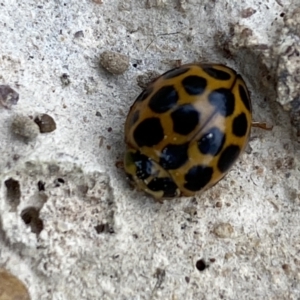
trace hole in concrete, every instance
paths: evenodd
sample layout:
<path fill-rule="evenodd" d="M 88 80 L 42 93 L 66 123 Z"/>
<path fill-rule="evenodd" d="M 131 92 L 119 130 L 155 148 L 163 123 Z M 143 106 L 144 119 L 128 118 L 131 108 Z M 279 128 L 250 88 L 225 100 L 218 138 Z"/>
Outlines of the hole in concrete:
<path fill-rule="evenodd" d="M 39 182 L 38 180 L 38 190 L 41 191 L 45 191 L 45 182 L 44 182 L 40 180 Z"/>
<path fill-rule="evenodd" d="M 203 259 L 201 259 L 196 262 L 196 268 L 200 271 L 204 271 L 207 267 L 208 269 L 208 266 Z"/>
<path fill-rule="evenodd" d="M 31 227 L 31 231 L 36 234 L 39 235 L 39 234 L 43 229 L 43 222 L 39 217 L 39 210 L 34 207 L 26 207 L 21 213 L 21 217 L 26 225 L 28 225 Z"/>
<path fill-rule="evenodd" d="M 105 229 L 106 225 L 104 224 L 100 224 L 94 227 L 97 233 L 98 234 L 99 234 L 105 231 Z"/>
<path fill-rule="evenodd" d="M 6 194 L 8 202 L 12 207 L 15 211 L 20 202 L 21 194 L 20 186 L 19 181 L 12 179 L 14 178 L 10 178 L 4 182 L 7 189 L 7 194 Z"/>
<path fill-rule="evenodd" d="M 94 227 L 97 233 L 97 234 L 104 233 L 102 232 L 107 233 L 113 234 L 114 233 L 115 233 L 114 229 L 112 225 L 108 223 L 102 223 Z"/>
<path fill-rule="evenodd" d="M 62 178 L 57 178 L 57 181 L 60 183 L 64 184 L 65 182 L 66 181 Z"/>
<path fill-rule="evenodd" d="M 65 183 L 65 180 L 62 178 L 56 178 L 54 181 L 54 186 L 56 187 L 60 187 L 62 183 L 63 185 Z"/>

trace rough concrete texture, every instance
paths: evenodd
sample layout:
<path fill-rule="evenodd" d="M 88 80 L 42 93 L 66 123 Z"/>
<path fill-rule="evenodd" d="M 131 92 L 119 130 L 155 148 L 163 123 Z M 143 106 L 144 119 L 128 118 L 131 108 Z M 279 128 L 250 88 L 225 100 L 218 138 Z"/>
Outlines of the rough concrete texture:
<path fill-rule="evenodd" d="M 38 1 L 17 1 L 3 0 L 0 4 L 0 84 L 8 85 L 19 93 L 19 101 L 9 109 L 3 107 L 0 111 L 0 267 L 9 271 L 24 283 L 33 299 L 137 299 L 300 299 L 300 238 L 299 145 L 288 114 L 278 102 L 289 108 L 289 102 L 295 103 L 299 94 L 298 72 L 299 60 L 299 18 L 296 9 L 300 0 L 238 1 L 180 0 Z M 166 201 L 161 204 L 129 187 L 119 163 L 124 152 L 123 129 L 125 118 L 131 104 L 141 91 L 136 79 L 150 71 L 163 72 L 177 64 L 195 61 L 211 61 L 227 64 L 243 75 L 251 92 L 255 120 L 268 122 L 274 126 L 272 132 L 253 128 L 248 149 L 225 178 L 210 190 L 196 197 Z M 12 120 L 19 115 L 33 117 L 38 114 L 48 114 L 56 121 L 56 131 L 42 134 L 31 140 L 21 139 L 11 131 Z M 99 65 L 100 55 L 105 51 L 118 52 L 129 57 L 129 69 L 120 75 L 110 74 Z"/>

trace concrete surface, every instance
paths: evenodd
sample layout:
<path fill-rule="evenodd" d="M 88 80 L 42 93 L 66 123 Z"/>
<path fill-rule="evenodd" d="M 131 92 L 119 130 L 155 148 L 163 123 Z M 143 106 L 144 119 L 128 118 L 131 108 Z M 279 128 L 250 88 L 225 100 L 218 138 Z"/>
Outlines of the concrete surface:
<path fill-rule="evenodd" d="M 3 0 L 0 4 L 0 84 L 7 84 L 19 93 L 19 102 L 10 109 L 1 108 L 0 113 L 0 241 L 0 267 L 8 270 L 22 281 L 27 287 L 32 299 L 136 299 L 300 299 L 300 238 L 299 145 L 288 115 L 277 102 L 283 103 L 284 93 L 277 93 L 278 71 L 276 62 L 288 62 L 283 50 L 285 27 L 299 5 L 299 0 L 240 1 L 182 0 L 113 0 L 17 1 Z M 136 81 L 137 77 L 151 70 L 163 72 L 180 62 L 185 63 L 194 61 L 211 61 L 227 64 L 240 72 L 248 84 L 252 99 L 255 120 L 268 122 L 274 126 L 272 131 L 253 129 L 248 149 L 224 180 L 202 195 L 196 197 L 166 201 L 161 204 L 129 187 L 119 163 L 124 152 L 123 129 L 125 118 L 130 106 L 141 90 Z M 12 119 L 19 115 L 33 117 L 44 112 L 55 119 L 57 130 L 29 140 L 18 137 L 11 130 Z M 100 54 L 105 51 L 116 51 L 128 56 L 130 60 L 130 68 L 123 75 L 112 75 L 99 66 Z M 292 38 L 297 39 L 300 27 L 296 27 Z M 289 77 L 288 84 L 297 84 Z"/>

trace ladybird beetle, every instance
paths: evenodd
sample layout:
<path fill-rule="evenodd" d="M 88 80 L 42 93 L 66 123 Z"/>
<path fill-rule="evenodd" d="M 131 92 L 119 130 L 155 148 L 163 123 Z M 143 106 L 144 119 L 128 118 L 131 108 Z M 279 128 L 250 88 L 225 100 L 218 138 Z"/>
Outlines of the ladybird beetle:
<path fill-rule="evenodd" d="M 216 184 L 229 170 L 247 145 L 250 133 L 252 118 L 252 111 L 251 102 L 246 84 L 240 75 L 232 69 L 224 65 L 218 64 L 199 64 L 182 65 L 163 74 L 156 79 L 140 94 L 131 107 L 125 123 L 125 140 L 127 148 L 124 160 L 124 168 L 129 178 L 134 185 L 157 199 L 184 196 L 191 196 L 200 191 L 204 191 Z"/>

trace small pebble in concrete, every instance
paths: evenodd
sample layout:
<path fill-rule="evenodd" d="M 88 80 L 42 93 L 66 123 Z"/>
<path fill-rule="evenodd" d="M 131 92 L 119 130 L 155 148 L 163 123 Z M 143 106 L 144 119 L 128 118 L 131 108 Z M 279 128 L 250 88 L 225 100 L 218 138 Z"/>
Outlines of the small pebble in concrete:
<path fill-rule="evenodd" d="M 63 85 L 63 86 L 67 86 L 71 84 L 70 76 L 68 74 L 64 73 L 63 73 L 60 78 Z"/>
<path fill-rule="evenodd" d="M 4 107 L 8 109 L 11 109 L 12 105 L 16 105 L 19 99 L 19 94 L 9 86 L 7 85 L 0 85 L 0 104 Z"/>
<path fill-rule="evenodd" d="M 41 133 L 48 133 L 54 131 L 56 128 L 56 124 L 54 120 L 50 115 L 46 114 L 41 114 L 37 116 L 36 116 L 34 120 L 34 121 L 38 126 Z"/>
<path fill-rule="evenodd" d="M 25 138 L 30 140 L 36 138 L 38 135 L 40 131 L 38 126 L 33 120 L 26 116 L 18 115 L 14 117 L 11 128 L 13 132 L 14 133 Z"/>
<path fill-rule="evenodd" d="M 4 269 L 0 269 L 0 300 L 30 300 L 30 298 L 27 289 L 23 283 L 16 277 L 14 276 Z"/>
<path fill-rule="evenodd" d="M 220 223 L 222 224 L 218 224 L 214 229 L 214 234 L 221 238 L 227 238 L 231 236 L 234 230 L 230 223 Z"/>
<path fill-rule="evenodd" d="M 124 73 L 129 67 L 129 57 L 125 55 L 116 52 L 108 51 L 104 51 L 100 56 L 100 65 L 112 74 L 116 75 L 120 75 Z"/>
<path fill-rule="evenodd" d="M 155 79 L 160 76 L 160 73 L 156 71 L 152 70 L 150 70 L 141 75 L 137 76 L 137 80 L 138 86 L 144 89 Z"/>

